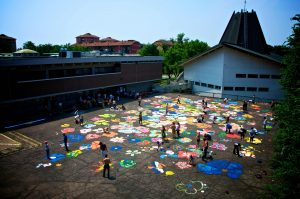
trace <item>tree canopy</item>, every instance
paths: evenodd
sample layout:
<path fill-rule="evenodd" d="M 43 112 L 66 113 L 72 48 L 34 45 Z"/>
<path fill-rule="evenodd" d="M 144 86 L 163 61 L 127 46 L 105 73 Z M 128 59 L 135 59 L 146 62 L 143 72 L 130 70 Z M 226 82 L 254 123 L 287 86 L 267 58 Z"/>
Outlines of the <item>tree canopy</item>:
<path fill-rule="evenodd" d="M 36 46 L 32 41 L 28 41 L 23 44 L 23 49 L 29 49 L 34 50 L 40 53 L 40 54 L 49 53 L 59 53 L 62 48 L 72 51 L 89 51 L 90 49 L 91 48 L 83 46 L 77 45 L 72 45 L 68 43 L 68 44 L 61 45 L 45 44 L 40 44 Z"/>
<path fill-rule="evenodd" d="M 286 95 L 285 99 L 275 107 L 275 119 L 278 121 L 279 129 L 274 138 L 274 145 L 275 153 L 273 162 L 274 176 L 276 180 L 276 184 L 269 187 L 272 189 L 274 198 L 299 198 L 300 182 L 300 163 L 299 159 L 300 155 L 300 130 L 299 126 L 300 122 L 300 48 L 300 16 L 299 14 L 291 19 L 297 22 L 293 25 L 293 33 L 288 39 L 287 45 L 288 49 L 287 54 L 284 58 L 284 64 L 285 66 L 282 72 L 282 76 L 281 83 L 285 91 Z"/>
<path fill-rule="evenodd" d="M 161 54 L 165 57 L 164 64 L 164 73 L 171 77 L 173 74 L 176 78 L 183 70 L 182 63 L 194 56 L 203 52 L 207 50 L 209 48 L 208 43 L 197 40 L 188 40 L 190 39 L 183 37 L 186 35 L 183 33 L 179 33 L 181 34 L 178 34 L 176 39 L 170 39 L 172 40 L 174 45 L 168 49 L 164 52 Z"/>

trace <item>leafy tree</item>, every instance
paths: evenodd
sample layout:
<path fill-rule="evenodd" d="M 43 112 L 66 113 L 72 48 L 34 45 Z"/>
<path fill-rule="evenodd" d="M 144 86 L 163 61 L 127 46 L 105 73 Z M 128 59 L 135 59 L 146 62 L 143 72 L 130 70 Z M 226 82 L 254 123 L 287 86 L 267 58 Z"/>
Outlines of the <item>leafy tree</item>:
<path fill-rule="evenodd" d="M 157 56 L 159 55 L 159 51 L 155 45 L 153 44 L 145 44 L 138 52 L 140 55 L 145 56 Z"/>
<path fill-rule="evenodd" d="M 78 45 L 76 44 L 74 45 L 69 45 L 67 48 L 67 50 L 74 51 L 79 51 L 84 52 L 92 50 L 90 48 L 90 47 Z"/>
<path fill-rule="evenodd" d="M 23 44 L 23 49 L 28 49 L 35 50 L 36 52 L 36 47 L 34 43 L 32 41 L 28 41 Z"/>
<path fill-rule="evenodd" d="M 182 63 L 187 60 L 194 56 L 203 52 L 207 50 L 209 47 L 207 43 L 197 40 L 189 40 L 188 38 L 184 38 L 185 34 L 183 33 L 179 33 L 181 34 L 178 34 L 176 39 L 170 39 L 174 44 L 174 45 L 166 50 L 163 54 L 165 58 L 163 67 L 164 73 L 168 75 L 170 79 L 173 74 L 176 78 L 183 70 Z"/>
<path fill-rule="evenodd" d="M 293 33 L 288 39 L 287 48 L 288 46 L 288 52 L 284 59 L 284 64 L 285 66 L 282 72 L 282 76 L 281 83 L 286 93 L 286 97 L 275 109 L 275 116 L 279 125 L 279 129 L 274 139 L 274 143 L 275 153 L 273 162 L 274 176 L 277 183 L 269 187 L 271 188 L 274 198 L 299 198 L 300 182 L 300 163 L 299 159 L 300 155 L 300 130 L 299 126 L 300 122 L 300 79 L 299 81 L 300 73 L 300 16 L 299 14 L 291 19 L 296 21 L 293 27 Z"/>

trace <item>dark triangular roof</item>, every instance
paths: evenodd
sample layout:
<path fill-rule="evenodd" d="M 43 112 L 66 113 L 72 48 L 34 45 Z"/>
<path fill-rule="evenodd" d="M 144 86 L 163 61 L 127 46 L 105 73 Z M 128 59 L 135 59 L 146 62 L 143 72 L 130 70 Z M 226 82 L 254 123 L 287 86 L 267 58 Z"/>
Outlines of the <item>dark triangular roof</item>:
<path fill-rule="evenodd" d="M 252 10 L 252 12 L 244 11 L 235 13 L 234 11 L 227 26 L 219 43 L 219 44 L 226 43 L 232 44 L 260 53 L 264 54 L 268 54 L 268 50 L 264 35 L 257 16 L 255 11 Z"/>

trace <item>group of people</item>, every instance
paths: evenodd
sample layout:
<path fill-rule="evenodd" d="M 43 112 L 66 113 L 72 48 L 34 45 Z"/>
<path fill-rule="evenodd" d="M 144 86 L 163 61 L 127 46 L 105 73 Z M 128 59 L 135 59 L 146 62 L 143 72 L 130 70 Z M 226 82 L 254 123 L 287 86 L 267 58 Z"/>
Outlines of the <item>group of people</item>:
<path fill-rule="evenodd" d="M 196 148 L 202 148 L 202 160 L 205 161 L 208 157 L 208 152 L 209 142 L 211 139 L 211 134 L 205 134 L 202 139 L 202 143 L 200 144 L 201 140 L 201 136 L 199 132 L 197 132 L 196 137 Z M 99 144 L 102 157 L 102 161 L 104 166 L 103 173 L 104 178 L 107 170 L 108 176 L 109 179 L 110 175 L 110 165 L 111 161 L 108 155 L 107 145 L 101 142 Z M 180 129 L 181 127 L 179 121 L 174 121 L 170 126 L 171 131 L 174 138 L 180 138 Z M 161 133 L 162 141 L 157 141 L 157 151 L 159 151 L 163 144 L 167 142 L 166 129 L 167 131 L 165 124 L 161 128 Z M 241 124 L 237 130 L 237 133 L 241 136 L 241 140 L 244 140 L 247 130 Z M 241 145 L 239 142 L 235 142 L 234 145 L 233 154 L 240 156 Z M 84 121 L 83 116 L 76 111 L 75 122 L 77 124 L 83 125 Z M 232 127 L 230 123 L 230 115 L 225 117 L 226 123 L 226 133 L 231 133 Z M 257 134 L 257 130 L 253 127 L 249 131 L 250 142 L 252 143 L 256 134 Z M 66 134 L 67 133 L 63 133 L 63 141 L 65 150 L 68 152 L 70 151 L 68 147 L 68 138 Z M 45 149 L 48 160 L 51 160 L 50 154 L 50 150 L 49 145 L 47 141 L 45 141 Z M 204 114 L 200 114 L 197 118 L 197 122 L 204 122 L 205 115 L 208 112 L 204 112 Z M 191 154 L 188 158 L 188 163 L 194 166 L 194 158 Z M 142 125 L 143 118 L 142 111 L 139 111 L 139 125 Z M 267 129 L 267 117 L 264 117 L 263 123 L 263 127 L 266 132 Z M 243 112 L 247 111 L 247 103 L 245 100 L 243 103 Z M 202 104 L 204 111 L 207 107 L 207 102 L 203 99 Z M 137 99 L 138 99 L 138 106 L 142 106 L 141 105 L 142 100 L 140 94 Z M 108 127 L 102 129 L 104 133 L 109 133 Z M 180 95 L 178 95 L 177 100 L 177 104 L 181 103 L 180 99 Z M 169 108 L 167 102 L 166 107 L 166 115 L 168 114 Z M 217 118 L 215 115 L 213 118 L 213 124 L 215 124 Z M 228 98 L 224 98 L 224 103 L 228 102 Z M 116 108 L 116 105 L 113 99 L 113 108 Z M 275 103 L 271 103 L 271 108 L 274 108 Z M 121 109 L 124 110 L 126 109 L 122 103 Z"/>

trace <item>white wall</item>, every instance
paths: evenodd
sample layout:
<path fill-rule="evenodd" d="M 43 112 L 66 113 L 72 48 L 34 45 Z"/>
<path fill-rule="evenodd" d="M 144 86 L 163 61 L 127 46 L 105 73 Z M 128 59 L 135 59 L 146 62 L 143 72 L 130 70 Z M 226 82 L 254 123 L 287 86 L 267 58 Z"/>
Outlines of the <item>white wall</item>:
<path fill-rule="evenodd" d="M 215 50 L 209 54 L 205 55 L 198 60 L 193 63 L 189 64 L 184 67 L 184 80 L 187 80 L 197 82 L 201 82 L 209 84 L 221 86 L 222 88 L 223 76 L 223 58 L 224 60 L 223 52 L 223 48 Z M 194 85 L 193 86 L 193 91 L 196 92 L 208 92 L 221 93 L 221 90 L 205 87 Z"/>
<path fill-rule="evenodd" d="M 268 60 L 244 53 L 237 50 L 226 47 L 223 47 L 224 55 L 224 67 L 223 86 L 242 87 L 264 87 L 269 88 L 269 92 L 265 92 L 241 91 L 223 91 L 224 94 L 229 94 L 245 96 L 251 96 L 254 94 L 258 97 L 272 99 L 279 99 L 283 97 L 283 93 L 281 87 L 279 83 L 279 79 L 273 79 L 251 78 L 236 78 L 236 74 L 258 74 L 280 75 L 280 65 L 274 62 L 268 61 Z"/>

